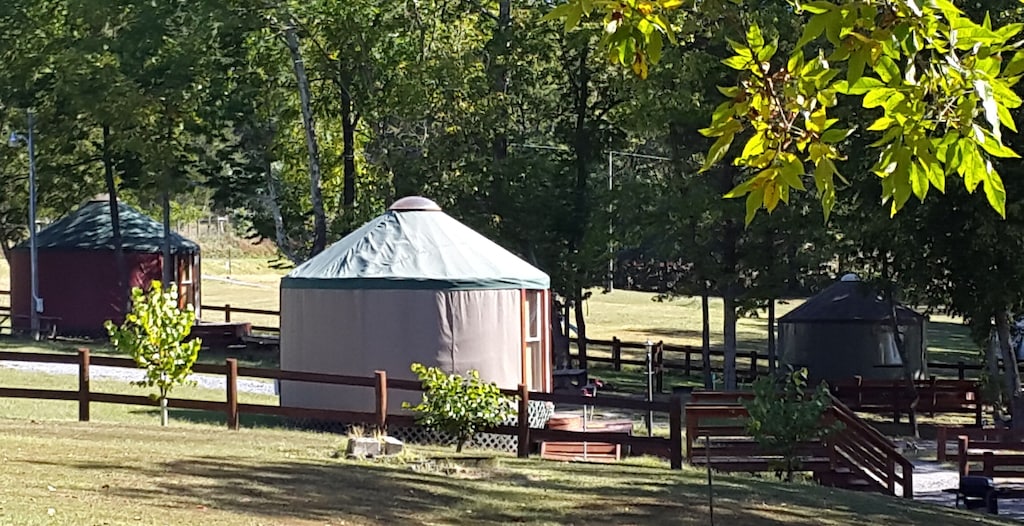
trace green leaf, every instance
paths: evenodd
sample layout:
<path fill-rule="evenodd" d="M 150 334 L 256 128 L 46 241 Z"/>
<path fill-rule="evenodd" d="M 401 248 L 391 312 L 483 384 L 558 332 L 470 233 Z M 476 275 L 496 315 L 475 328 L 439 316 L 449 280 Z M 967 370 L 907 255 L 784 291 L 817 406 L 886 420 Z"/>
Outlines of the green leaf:
<path fill-rule="evenodd" d="M 865 108 L 871 108 L 881 106 L 893 95 L 894 90 L 890 88 L 886 88 L 882 89 L 876 89 L 869 92 L 865 95 L 862 101 L 862 106 Z"/>
<path fill-rule="evenodd" d="M 764 200 L 764 190 L 760 188 L 757 188 L 748 193 L 745 206 L 746 208 L 745 223 L 746 227 L 750 225 L 755 217 L 758 210 L 761 206 Z"/>
<path fill-rule="evenodd" d="M 650 34 L 646 49 L 651 63 L 656 64 L 660 61 L 663 47 L 663 38 L 659 32 L 654 32 Z"/>
<path fill-rule="evenodd" d="M 917 196 L 920 201 L 924 201 L 925 199 L 930 185 L 927 171 L 921 168 L 918 163 L 911 163 L 909 174 L 914 195 Z"/>
<path fill-rule="evenodd" d="M 813 14 L 820 14 L 825 13 L 838 8 L 833 4 L 826 1 L 810 1 L 812 2 L 801 3 L 800 6 L 803 10 Z"/>
<path fill-rule="evenodd" d="M 810 18 L 804 27 L 804 30 L 801 37 L 796 44 L 796 49 L 802 48 L 806 45 L 820 36 L 825 30 L 828 19 L 828 15 L 815 15 Z"/>
<path fill-rule="evenodd" d="M 1000 176 L 987 160 L 985 163 L 985 171 L 984 188 L 987 200 L 992 208 L 1004 219 L 1006 218 L 1005 201 L 1006 203 L 1006 191 Z"/>
<path fill-rule="evenodd" d="M 881 56 L 872 68 L 884 84 L 888 84 L 896 80 L 901 78 L 901 77 L 898 67 L 892 59 L 886 56 Z"/>
<path fill-rule="evenodd" d="M 583 14 L 582 5 L 578 3 L 565 4 L 573 7 L 566 13 L 566 18 L 564 24 L 564 31 L 568 32 L 576 27 L 579 23 Z"/>
<path fill-rule="evenodd" d="M 1024 73 L 1024 51 L 1017 51 L 1003 69 L 1002 77 L 1014 77 Z"/>
<path fill-rule="evenodd" d="M 751 48 L 756 50 L 764 46 L 765 42 L 760 28 L 758 24 L 752 23 L 748 28 L 746 34 L 746 41 Z"/>
<path fill-rule="evenodd" d="M 852 95 L 858 95 L 865 94 L 875 89 L 886 86 L 880 80 L 872 77 L 860 77 L 857 81 L 851 84 L 846 81 L 841 81 L 836 83 L 836 89 L 841 93 Z"/>
<path fill-rule="evenodd" d="M 847 81 L 852 87 L 858 80 L 862 78 L 867 61 L 868 55 L 868 50 L 864 48 L 852 54 L 848 62 L 847 77 Z"/>
<path fill-rule="evenodd" d="M 846 139 L 853 133 L 854 129 L 832 129 L 825 132 L 821 137 L 821 142 L 828 144 L 832 144 L 840 142 Z"/>
<path fill-rule="evenodd" d="M 709 150 L 706 161 L 700 170 L 700 172 L 705 172 L 724 157 L 728 150 L 732 142 L 735 135 L 735 131 L 724 133 L 719 137 Z"/>
<path fill-rule="evenodd" d="M 733 69 L 740 70 L 746 70 L 750 65 L 754 64 L 752 58 L 735 55 L 722 60 L 723 64 Z"/>

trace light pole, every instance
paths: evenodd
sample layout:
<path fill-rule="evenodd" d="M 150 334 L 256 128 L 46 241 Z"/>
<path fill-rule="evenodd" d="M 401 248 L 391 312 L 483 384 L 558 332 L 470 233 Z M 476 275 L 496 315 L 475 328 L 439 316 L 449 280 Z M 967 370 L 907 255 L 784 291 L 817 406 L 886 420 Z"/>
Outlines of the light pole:
<path fill-rule="evenodd" d="M 29 216 L 28 220 L 30 251 L 30 274 L 31 290 L 30 313 L 30 329 L 33 340 L 38 340 L 40 335 L 39 313 L 42 309 L 42 300 L 39 296 L 38 289 L 38 270 L 36 232 L 36 170 L 34 140 L 34 116 L 31 110 L 26 110 L 28 127 L 27 134 L 11 133 L 8 141 L 10 146 L 16 147 L 21 140 L 27 144 L 29 159 Z"/>

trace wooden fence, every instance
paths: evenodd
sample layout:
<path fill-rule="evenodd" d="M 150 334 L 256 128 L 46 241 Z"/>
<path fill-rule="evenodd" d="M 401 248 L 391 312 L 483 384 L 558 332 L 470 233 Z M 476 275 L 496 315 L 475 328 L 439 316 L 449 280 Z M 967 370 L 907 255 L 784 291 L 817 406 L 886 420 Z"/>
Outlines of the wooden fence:
<path fill-rule="evenodd" d="M 414 416 L 406 414 L 389 414 L 387 390 L 424 391 L 419 381 L 388 378 L 386 371 L 376 371 L 374 376 L 367 377 L 301 372 L 239 366 L 236 359 L 229 358 L 224 365 L 196 364 L 192 370 L 197 373 L 223 375 L 226 381 L 225 402 L 183 399 L 168 399 L 168 407 L 225 413 L 228 428 L 238 430 L 240 414 L 269 415 L 287 418 L 301 418 L 373 425 L 381 429 L 416 425 Z M 603 442 L 626 446 L 637 453 L 658 455 L 669 459 L 672 469 L 680 469 L 682 465 L 682 401 L 675 396 L 668 402 L 655 402 L 606 396 L 588 397 L 583 395 L 530 392 L 523 384 L 517 390 L 502 390 L 505 395 L 518 397 L 518 423 L 514 426 L 500 426 L 490 429 L 488 433 L 518 436 L 518 456 L 525 458 L 529 456 L 531 443 L 541 441 Z M 530 400 L 582 406 L 664 413 L 669 414 L 670 434 L 668 438 L 635 436 L 619 433 L 588 432 L 531 428 L 527 417 Z M 373 388 L 375 393 L 374 412 L 360 412 L 238 403 L 238 380 L 240 376 L 247 377 Z M 64 390 L 0 387 L 0 397 L 78 401 L 79 421 L 89 421 L 91 403 L 102 403 L 153 406 L 158 403 L 146 396 L 93 392 L 90 387 L 90 365 L 137 369 L 134 360 L 126 358 L 91 356 L 89 349 L 81 349 L 77 354 L 29 353 L 0 351 L 0 361 L 78 364 L 78 383 L 77 390 Z"/>

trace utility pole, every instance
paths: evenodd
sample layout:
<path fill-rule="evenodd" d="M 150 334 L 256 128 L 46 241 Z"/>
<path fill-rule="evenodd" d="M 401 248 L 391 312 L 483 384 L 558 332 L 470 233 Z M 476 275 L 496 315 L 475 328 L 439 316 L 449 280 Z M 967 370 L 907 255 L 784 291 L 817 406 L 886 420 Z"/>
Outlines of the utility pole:
<path fill-rule="evenodd" d="M 34 126 L 34 115 L 31 110 L 26 110 L 28 130 L 26 135 L 11 132 L 8 143 L 12 147 L 16 147 L 21 140 L 27 144 L 29 159 L 29 214 L 28 221 L 30 252 L 30 287 L 31 291 L 30 310 L 30 327 L 32 339 L 38 341 L 40 337 L 40 321 L 39 314 L 43 309 L 42 300 L 39 296 L 38 285 L 38 268 L 36 227 L 36 172 Z"/>

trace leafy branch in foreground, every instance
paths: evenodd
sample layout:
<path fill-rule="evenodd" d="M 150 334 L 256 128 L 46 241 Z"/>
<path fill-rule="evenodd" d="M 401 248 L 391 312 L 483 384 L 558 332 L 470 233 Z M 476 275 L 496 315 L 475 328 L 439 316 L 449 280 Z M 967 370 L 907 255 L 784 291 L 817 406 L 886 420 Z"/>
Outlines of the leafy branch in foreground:
<path fill-rule="evenodd" d="M 751 175 L 726 195 L 747 198 L 747 224 L 762 207 L 770 211 L 788 200 L 790 189 L 804 190 L 803 178 L 808 175 L 813 178 L 826 220 L 835 204 L 835 178 L 842 179 L 835 162 L 843 160 L 839 145 L 860 125 L 880 136 L 871 146 L 879 151 L 871 171 L 881 179 L 884 201 L 894 216 L 913 195 L 923 201 L 932 187 L 944 193 L 947 177 L 958 176 L 970 193 L 982 185 L 990 207 L 1005 218 L 1006 191 L 992 159 L 1020 157 L 1003 142 L 1002 128 L 1017 132 L 1010 110 L 1023 103 L 1013 90 L 1024 72 L 1024 54 L 1016 37 L 1024 25 L 1015 23 L 994 29 L 988 16 L 980 24 L 971 20 L 949 0 L 845 0 L 840 2 L 791 0 L 795 9 L 810 16 L 792 53 L 784 60 L 777 57 L 778 42 L 766 40 L 757 24 L 749 25 L 744 42 L 729 41 L 733 54 L 722 62 L 740 73 L 736 85 L 718 88 L 728 99 L 717 108 L 703 135 L 717 138 L 707 155 L 704 171 L 725 158 L 738 135 L 747 138 L 740 153 L 731 161 Z M 627 0 L 620 2 L 571 0 L 548 13 L 551 18 L 564 18 L 567 31 L 596 9 L 603 13 L 608 35 L 602 42 L 614 60 L 646 78 L 648 63 L 657 63 L 664 38 L 675 41 L 674 28 L 664 21 L 670 11 L 682 18 L 701 15 L 710 3 L 699 2 Z M 859 97 L 861 106 L 877 114 L 870 123 L 841 123 L 829 114 L 841 96 Z"/>

